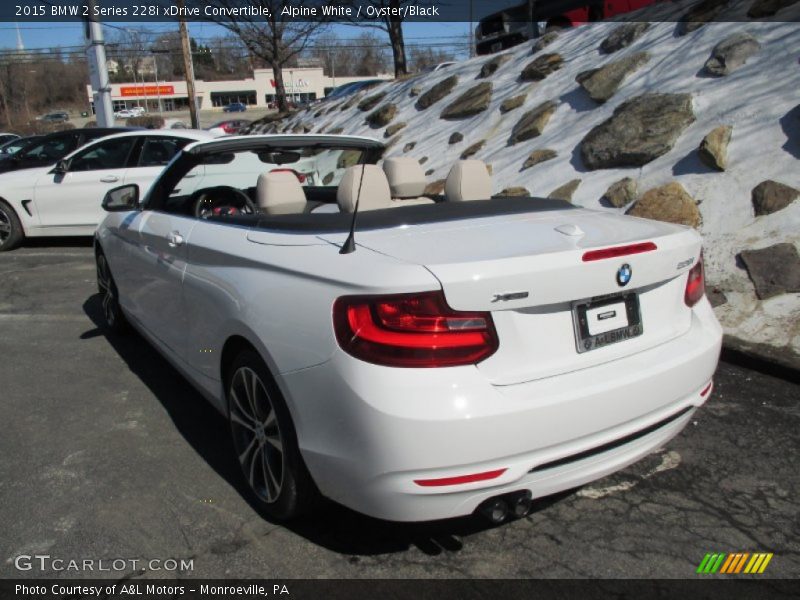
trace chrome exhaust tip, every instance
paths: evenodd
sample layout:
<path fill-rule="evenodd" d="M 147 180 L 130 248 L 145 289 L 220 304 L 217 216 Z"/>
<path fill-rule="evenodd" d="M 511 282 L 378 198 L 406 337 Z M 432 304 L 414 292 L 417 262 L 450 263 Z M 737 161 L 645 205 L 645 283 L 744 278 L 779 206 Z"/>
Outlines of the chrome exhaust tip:
<path fill-rule="evenodd" d="M 528 489 L 514 496 L 511 503 L 511 509 L 512 513 L 515 518 L 522 518 L 528 515 L 531 510 L 533 502 L 532 499 L 532 494 Z"/>
<path fill-rule="evenodd" d="M 494 498 L 491 498 L 480 505 L 477 511 L 492 524 L 497 525 L 505 521 L 509 513 L 509 507 L 507 502 L 503 498 L 498 497 Z"/>

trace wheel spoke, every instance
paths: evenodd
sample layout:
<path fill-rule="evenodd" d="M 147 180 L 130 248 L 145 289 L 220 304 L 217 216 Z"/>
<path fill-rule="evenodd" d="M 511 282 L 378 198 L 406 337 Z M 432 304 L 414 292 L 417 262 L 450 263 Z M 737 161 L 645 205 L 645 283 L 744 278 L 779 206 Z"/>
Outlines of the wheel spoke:
<path fill-rule="evenodd" d="M 250 409 L 250 413 L 252 416 L 254 421 L 258 421 L 258 415 L 257 408 L 255 403 L 254 390 L 255 389 L 253 381 L 255 378 L 255 374 L 249 369 L 242 370 L 242 378 L 244 386 L 246 398 Z M 249 377 L 250 381 L 247 381 Z"/>
<path fill-rule="evenodd" d="M 274 424 L 276 420 L 275 413 L 274 409 L 270 410 L 270 411 L 268 416 L 264 422 L 263 425 L 265 429 L 269 428 L 270 426 Z"/>
<path fill-rule="evenodd" d="M 282 454 L 283 450 L 282 442 L 279 435 L 266 435 L 266 441 L 277 450 Z"/>
<path fill-rule="evenodd" d="M 9 233 L 11 232 L 11 228 L 9 223 L 4 222 L 0 220 L 0 232 L 5 233 Z"/>
<path fill-rule="evenodd" d="M 255 466 L 258 461 L 258 457 L 262 454 L 262 450 L 259 446 L 252 454 L 249 470 L 249 481 L 251 486 L 255 491 Z M 263 461 L 263 457 L 261 460 Z"/>
<path fill-rule="evenodd" d="M 262 463 L 262 468 L 268 501 L 274 501 L 280 493 L 281 488 L 280 484 L 273 474 L 271 466 L 265 454 L 262 453 L 263 458 Z"/>
<path fill-rule="evenodd" d="M 235 412 L 231 411 L 231 420 L 238 425 L 245 428 L 254 433 L 255 432 L 255 428 L 251 423 L 247 423 L 240 415 Z M 238 402 L 237 400 L 234 401 Z"/>
<path fill-rule="evenodd" d="M 232 387 L 231 392 L 232 398 L 237 409 L 241 416 L 253 423 L 257 422 L 253 415 L 251 415 L 248 408 L 245 408 L 245 405 L 241 401 L 236 391 Z M 232 410 L 231 415 L 235 414 Z"/>
<path fill-rule="evenodd" d="M 239 456 L 239 460 L 242 465 L 244 465 L 248 454 L 253 448 L 256 444 L 256 439 L 254 436 L 247 445 L 243 452 Z"/>

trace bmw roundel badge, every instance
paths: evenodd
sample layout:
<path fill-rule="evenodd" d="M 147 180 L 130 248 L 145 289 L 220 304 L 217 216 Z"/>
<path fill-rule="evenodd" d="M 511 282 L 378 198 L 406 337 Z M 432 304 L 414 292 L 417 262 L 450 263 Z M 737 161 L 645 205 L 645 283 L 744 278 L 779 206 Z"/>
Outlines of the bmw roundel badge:
<path fill-rule="evenodd" d="M 628 284 L 631 279 L 632 275 L 632 270 L 630 265 L 626 263 L 621 266 L 618 270 L 616 276 L 616 280 L 619 286 L 623 287 Z"/>

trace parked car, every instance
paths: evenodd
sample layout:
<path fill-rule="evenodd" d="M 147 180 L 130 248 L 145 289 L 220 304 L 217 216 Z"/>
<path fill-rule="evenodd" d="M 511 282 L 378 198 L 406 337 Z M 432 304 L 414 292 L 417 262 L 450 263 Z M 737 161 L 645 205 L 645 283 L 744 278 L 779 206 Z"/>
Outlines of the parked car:
<path fill-rule="evenodd" d="M 7 141 L 0 145 L 0 161 L 8 159 L 24 148 L 43 138 L 43 135 L 33 135 L 35 136 L 19 137 Z"/>
<path fill-rule="evenodd" d="M 455 62 L 451 61 L 448 61 L 440 63 L 427 68 L 422 72 L 428 73 L 435 72 L 444 69 L 455 64 Z"/>
<path fill-rule="evenodd" d="M 229 420 L 233 446 L 245 481 L 264 511 L 276 519 L 292 518 L 313 506 L 318 493 L 372 517 L 401 521 L 439 519 L 479 512 L 496 521 L 528 510 L 532 498 L 570 489 L 614 472 L 654 451 L 679 432 L 709 396 L 721 345 L 721 329 L 704 294 L 700 235 L 691 228 L 576 207 L 555 199 L 491 198 L 492 182 L 482 161 L 458 161 L 448 176 L 443 197 L 423 198 L 425 178 L 417 161 L 386 159 L 383 170 L 376 164 L 385 149 L 381 142 L 361 137 L 284 135 L 223 138 L 187 145 L 148 191 L 128 184 L 107 192 L 103 205 L 109 213 L 95 235 L 98 282 L 107 327 L 119 333 L 132 324 Z M 325 184 L 300 182 L 296 172 L 328 175 Z"/>
<path fill-rule="evenodd" d="M 0 251 L 9 250 L 19 245 L 26 237 L 49 236 L 91 236 L 104 215 L 101 202 L 106 191 L 123 183 L 132 183 L 145 190 L 180 149 L 188 143 L 213 138 L 207 132 L 192 130 L 137 130 L 104 137 L 82 147 L 53 164 L 0 175 Z"/>
<path fill-rule="evenodd" d="M 4 144 L 11 141 L 20 139 L 19 135 L 11 133 L 0 133 L 0 145 Z"/>
<path fill-rule="evenodd" d="M 53 112 L 42 116 L 41 120 L 45 122 L 54 123 L 60 123 L 64 122 L 69 121 L 69 117 L 68 113 L 63 111 Z"/>
<path fill-rule="evenodd" d="M 243 103 L 239 102 L 235 102 L 227 105 L 223 107 L 223 112 L 244 112 L 247 110 L 247 106 Z"/>
<path fill-rule="evenodd" d="M 115 118 L 125 119 L 133 117 L 138 116 L 138 113 L 131 109 L 122 109 L 114 113 Z"/>
<path fill-rule="evenodd" d="M 340 99 L 385 82 L 385 80 L 377 79 L 371 79 L 347 83 L 337 87 L 330 91 L 324 98 L 324 101 Z"/>
<path fill-rule="evenodd" d="M 207 128 L 207 130 L 216 129 L 222 129 L 227 135 L 239 133 L 243 129 L 250 125 L 251 121 L 246 119 L 230 119 L 218 122 Z"/>
<path fill-rule="evenodd" d="M 8 160 L 0 162 L 0 173 L 19 170 L 53 165 L 72 151 L 89 142 L 98 138 L 130 130 L 125 128 L 81 128 L 44 135 L 37 142 L 27 145 L 16 153 Z"/>

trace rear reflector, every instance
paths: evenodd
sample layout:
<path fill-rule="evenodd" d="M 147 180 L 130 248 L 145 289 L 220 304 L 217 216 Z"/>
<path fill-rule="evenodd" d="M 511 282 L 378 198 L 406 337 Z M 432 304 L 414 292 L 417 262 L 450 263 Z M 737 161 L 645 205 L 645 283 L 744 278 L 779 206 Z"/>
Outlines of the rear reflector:
<path fill-rule="evenodd" d="M 658 250 L 656 245 L 653 241 L 622 246 L 595 250 L 585 252 L 582 258 L 583 262 L 587 262 L 607 259 L 643 253 Z"/>
<path fill-rule="evenodd" d="M 709 382 L 707 386 L 700 392 L 701 397 L 704 397 L 708 395 L 712 388 L 713 384 L 713 382 Z"/>
<path fill-rule="evenodd" d="M 695 266 L 689 271 L 687 281 L 685 292 L 685 304 L 692 308 L 704 296 L 705 292 L 703 260 L 702 252 L 700 258 Z"/>
<path fill-rule="evenodd" d="M 495 479 L 504 473 L 508 469 L 501 469 L 467 475 L 433 479 L 413 480 L 417 485 L 425 487 L 446 486 L 456 485 L 470 483 Z"/>
<path fill-rule="evenodd" d="M 498 341 L 490 312 L 457 311 L 449 308 L 441 291 L 379 296 L 355 296 L 338 298 L 333 307 L 334 329 L 338 343 L 343 350 L 355 357 L 370 363 L 389 366 L 427 368 L 475 364 L 493 354 L 498 349 Z"/>

